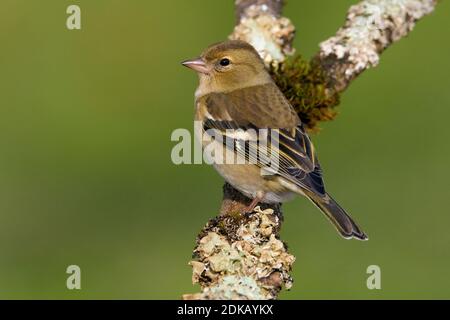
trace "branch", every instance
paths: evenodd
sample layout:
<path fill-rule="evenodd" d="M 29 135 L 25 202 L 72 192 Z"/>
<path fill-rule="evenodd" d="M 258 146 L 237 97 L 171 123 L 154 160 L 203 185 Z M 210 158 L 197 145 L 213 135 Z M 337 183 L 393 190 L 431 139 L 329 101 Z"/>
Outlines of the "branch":
<path fill-rule="evenodd" d="M 237 26 L 241 21 L 242 19 L 248 16 L 247 10 L 252 6 L 262 6 L 263 11 L 267 12 L 271 15 L 277 18 L 281 16 L 282 9 L 284 4 L 284 0 L 236 0 L 235 2 L 236 22 Z"/>
<path fill-rule="evenodd" d="M 345 24 L 334 36 L 320 44 L 320 50 L 316 58 L 325 71 L 329 80 L 329 88 L 339 92 L 344 91 L 352 81 L 365 70 L 378 65 L 381 53 L 393 43 L 408 35 L 413 29 L 417 21 L 434 10 L 437 0 L 365 0 L 351 7 L 348 12 Z"/>
<path fill-rule="evenodd" d="M 407 35 L 419 19 L 433 11 L 437 0 L 365 0 L 350 8 L 345 24 L 335 36 L 321 43 L 319 53 L 310 61 L 305 61 L 298 57 L 291 61 L 285 59 L 294 52 L 292 45 L 295 29 L 290 20 L 281 16 L 283 0 L 235 0 L 237 23 L 229 39 L 239 39 L 249 42 L 258 50 L 272 74 L 275 81 L 297 111 L 304 124 L 311 130 L 315 130 L 318 122 L 332 119 L 335 115 L 334 107 L 339 104 L 339 94 L 363 71 L 378 64 L 380 55 L 389 45 Z M 192 283 L 199 283 L 202 289 L 201 293 L 183 295 L 183 299 L 276 299 L 282 288 L 289 289 L 292 285 L 292 279 L 289 273 L 296 258 L 287 252 L 287 246 L 279 239 L 282 220 L 281 204 L 270 205 L 260 204 L 252 214 L 241 214 L 251 201 L 226 182 L 224 189 L 224 197 L 219 216 L 209 221 L 197 237 L 196 246 L 190 264 L 193 268 Z"/>
<path fill-rule="evenodd" d="M 268 66 L 273 63 L 277 64 L 285 60 L 286 56 L 294 53 L 292 46 L 295 33 L 295 28 L 289 19 L 281 16 L 283 4 L 283 0 L 236 0 L 235 4 L 236 6 L 237 23 L 232 34 L 228 37 L 233 40 L 242 40 L 251 43 L 260 54 Z"/>
<path fill-rule="evenodd" d="M 295 258 L 287 252 L 286 247 L 278 238 L 282 220 L 279 210 L 275 211 L 270 208 L 263 210 L 257 206 L 253 214 L 243 215 L 238 212 L 225 214 L 209 221 L 197 238 L 197 246 L 194 251 L 194 260 L 189 263 L 193 268 L 192 282 L 201 284 L 202 293 L 184 295 L 183 299 L 228 299 L 243 299 L 260 300 L 275 299 L 283 286 L 289 289 L 293 283 L 289 273 Z"/>

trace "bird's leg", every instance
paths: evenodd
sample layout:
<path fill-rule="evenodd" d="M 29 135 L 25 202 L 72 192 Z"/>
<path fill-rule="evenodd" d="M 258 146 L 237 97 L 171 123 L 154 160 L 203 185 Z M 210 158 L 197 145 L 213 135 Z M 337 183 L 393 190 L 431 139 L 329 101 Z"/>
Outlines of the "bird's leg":
<path fill-rule="evenodd" d="M 249 205 L 245 208 L 244 213 L 249 213 L 253 212 L 254 209 L 259 202 L 264 198 L 264 194 L 260 193 L 258 193 Z"/>
<path fill-rule="evenodd" d="M 244 210 L 245 213 L 249 213 L 252 212 L 255 207 L 260 201 L 261 199 L 257 197 L 252 200 L 252 201 Z"/>

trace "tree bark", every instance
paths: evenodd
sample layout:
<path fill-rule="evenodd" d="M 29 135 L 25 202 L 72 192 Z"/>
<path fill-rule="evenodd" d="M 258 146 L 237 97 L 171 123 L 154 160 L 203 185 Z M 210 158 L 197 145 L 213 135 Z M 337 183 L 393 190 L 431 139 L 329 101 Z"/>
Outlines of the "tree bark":
<path fill-rule="evenodd" d="M 325 72 L 329 80 L 328 87 L 334 91 L 341 92 L 345 90 L 353 80 L 365 70 L 378 65 L 381 53 L 392 44 L 406 36 L 412 31 L 418 20 L 432 12 L 437 4 L 437 0 L 365 0 L 349 8 L 344 26 L 339 29 L 335 35 L 320 44 L 320 49 L 315 58 Z"/>

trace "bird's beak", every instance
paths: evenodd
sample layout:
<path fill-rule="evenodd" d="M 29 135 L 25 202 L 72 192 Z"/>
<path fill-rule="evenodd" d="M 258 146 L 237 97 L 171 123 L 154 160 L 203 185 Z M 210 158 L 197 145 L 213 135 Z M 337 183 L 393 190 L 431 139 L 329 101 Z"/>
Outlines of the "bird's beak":
<path fill-rule="evenodd" d="M 197 59 L 187 60 L 182 62 L 182 66 L 183 65 L 196 71 L 200 73 L 202 73 L 207 74 L 209 71 L 207 67 L 205 62 L 200 58 L 195 58 Z"/>

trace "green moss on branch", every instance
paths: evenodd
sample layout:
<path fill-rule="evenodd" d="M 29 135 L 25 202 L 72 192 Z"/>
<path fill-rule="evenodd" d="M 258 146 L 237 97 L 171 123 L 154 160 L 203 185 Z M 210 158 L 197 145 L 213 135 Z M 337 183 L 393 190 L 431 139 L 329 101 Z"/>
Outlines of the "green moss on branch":
<path fill-rule="evenodd" d="M 333 120 L 337 114 L 335 107 L 339 104 L 339 94 L 328 89 L 326 76 L 319 64 L 305 60 L 301 56 L 297 56 L 287 60 L 278 66 L 272 66 L 270 69 L 273 79 L 298 113 L 303 122 L 308 130 L 314 132 L 319 130 L 319 122 Z"/>

